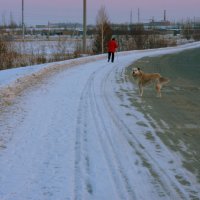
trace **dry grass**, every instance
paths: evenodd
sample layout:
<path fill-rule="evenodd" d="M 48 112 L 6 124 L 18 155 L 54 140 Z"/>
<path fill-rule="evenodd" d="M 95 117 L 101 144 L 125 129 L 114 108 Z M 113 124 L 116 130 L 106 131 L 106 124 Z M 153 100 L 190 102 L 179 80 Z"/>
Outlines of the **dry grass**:
<path fill-rule="evenodd" d="M 74 52 L 71 53 L 67 51 L 66 41 L 64 40 L 59 40 L 54 44 L 53 49 L 54 50 L 52 53 L 48 53 L 48 48 L 46 48 L 42 45 L 35 48 L 34 46 L 29 47 L 28 52 L 29 53 L 25 53 L 24 50 L 26 43 L 22 44 L 23 43 L 17 43 L 4 40 L 0 37 L 0 70 L 8 69 L 18 67 L 28 66 L 33 65 L 45 63 L 49 62 L 53 62 L 66 60 L 79 57 L 81 56 L 81 47 L 79 43 L 75 46 Z"/>

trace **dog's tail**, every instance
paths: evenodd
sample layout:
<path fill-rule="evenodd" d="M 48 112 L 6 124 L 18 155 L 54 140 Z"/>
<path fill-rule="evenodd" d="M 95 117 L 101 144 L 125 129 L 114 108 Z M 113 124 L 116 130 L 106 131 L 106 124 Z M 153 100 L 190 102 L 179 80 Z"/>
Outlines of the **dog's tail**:
<path fill-rule="evenodd" d="M 160 77 L 159 78 L 157 81 L 156 88 L 158 96 L 161 97 L 161 90 L 162 86 L 167 84 L 170 80 L 168 78 Z"/>
<path fill-rule="evenodd" d="M 167 78 L 161 77 L 159 78 L 159 82 L 162 86 L 163 85 L 167 84 L 170 80 Z"/>

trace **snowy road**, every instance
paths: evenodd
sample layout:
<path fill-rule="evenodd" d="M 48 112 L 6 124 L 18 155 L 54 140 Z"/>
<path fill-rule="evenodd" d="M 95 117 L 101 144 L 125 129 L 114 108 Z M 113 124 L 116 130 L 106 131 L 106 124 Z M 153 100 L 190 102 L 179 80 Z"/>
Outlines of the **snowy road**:
<path fill-rule="evenodd" d="M 7 106 L 0 118 L 0 200 L 87 200 L 91 199 L 100 200 L 142 200 L 167 199 L 171 200 L 188 199 L 200 199 L 200 184 L 196 182 L 195 176 L 182 167 L 181 158 L 166 147 L 156 134 L 152 124 L 145 119 L 144 115 L 131 106 L 127 94 L 122 91 L 129 91 L 138 95 L 134 85 L 130 83 L 125 75 L 126 67 L 136 60 L 144 56 L 169 53 L 196 46 L 200 46 L 200 42 L 177 48 L 172 48 L 160 50 L 152 50 L 128 52 L 117 55 L 115 63 L 107 63 L 105 57 L 81 63 L 75 61 L 73 67 L 66 67 L 47 78 L 43 78 L 41 82 L 28 87 L 16 97 L 14 103 Z M 149 133 L 154 137 L 153 141 L 146 138 Z"/>

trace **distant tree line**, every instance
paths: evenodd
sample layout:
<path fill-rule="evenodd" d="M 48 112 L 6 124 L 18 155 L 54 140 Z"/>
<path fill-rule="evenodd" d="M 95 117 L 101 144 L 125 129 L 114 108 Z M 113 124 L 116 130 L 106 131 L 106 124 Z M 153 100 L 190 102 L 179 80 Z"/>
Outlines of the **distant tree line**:
<path fill-rule="evenodd" d="M 2 23 L 0 23 L 0 29 L 4 28 L 8 28 L 13 29 L 14 28 L 18 28 L 22 25 L 16 23 L 18 22 L 15 21 L 13 16 L 11 12 L 10 14 L 10 18 L 7 22 L 6 17 L 5 15 L 2 15 Z"/>
<path fill-rule="evenodd" d="M 179 25 L 178 30 L 168 30 L 160 29 L 154 26 L 146 28 L 143 23 L 129 24 L 115 24 L 111 23 L 107 14 L 105 6 L 102 6 L 98 12 L 95 26 L 88 26 L 87 34 L 89 39 L 92 44 L 87 47 L 88 54 L 98 54 L 107 52 L 107 42 L 113 37 L 115 37 L 119 45 L 118 51 L 122 51 L 138 49 L 147 49 L 165 47 L 176 45 L 176 39 L 169 39 L 165 36 L 170 33 L 175 35 L 180 34 L 182 38 L 186 38 L 188 40 L 200 40 L 200 22 L 195 22 L 195 23 L 188 21 Z M 78 30 L 65 27 L 64 29 L 57 29 L 55 28 L 39 30 L 30 28 L 25 29 L 25 34 L 35 35 L 39 34 L 46 37 L 47 41 L 51 36 L 56 35 L 60 36 L 55 46 L 56 52 L 50 58 L 44 50 L 40 51 L 41 53 L 24 54 L 22 51 L 16 50 L 14 43 L 16 36 L 21 35 L 21 25 L 16 23 L 11 13 L 9 23 L 6 22 L 5 16 L 2 16 L 2 23 L 0 23 L 0 69 L 5 69 L 13 67 L 23 66 L 54 61 L 64 60 L 70 58 L 79 57 L 82 53 L 81 39 L 82 33 Z M 73 53 L 66 53 L 66 48 L 64 39 L 65 35 L 69 35 L 73 37 L 77 36 L 77 43 Z"/>
<path fill-rule="evenodd" d="M 179 33 L 182 38 L 186 38 L 187 40 L 192 39 L 196 41 L 200 41 L 200 22 L 195 24 L 191 23 L 185 23 L 181 25 L 180 30 L 166 30 L 157 28 L 152 26 L 153 27 L 145 28 L 145 27 L 143 23 L 131 24 L 112 24 L 108 21 L 105 20 L 105 21 L 101 23 L 97 23 L 97 27 L 95 31 L 94 35 L 96 35 L 95 39 L 94 44 L 95 53 L 101 53 L 101 39 L 102 31 L 101 25 L 106 27 L 103 30 L 104 30 L 104 35 L 105 35 L 109 36 L 104 38 L 104 43 L 106 44 L 111 37 L 111 36 L 115 36 L 117 39 L 119 43 L 119 47 L 120 51 L 136 49 L 146 49 L 166 47 L 171 46 L 175 46 L 176 44 L 176 40 L 171 39 L 167 39 L 166 35 L 169 34 L 176 36 Z M 106 50 L 104 47 L 104 52 L 106 52 Z M 105 31 L 108 30 L 107 32 Z"/>
<path fill-rule="evenodd" d="M 193 39 L 196 41 L 199 41 L 200 39 L 200 23 L 197 23 L 187 22 L 183 24 L 181 28 L 181 32 L 183 36 L 184 37 L 188 40 Z"/>
<path fill-rule="evenodd" d="M 93 46 L 93 51 L 95 54 L 108 52 L 107 51 L 107 44 L 113 35 L 114 36 L 116 37 L 119 44 L 119 51 L 138 49 L 155 48 L 171 46 L 177 45 L 175 44 L 177 43 L 166 40 L 164 37 L 160 36 L 162 35 L 160 31 L 155 29 L 147 29 L 147 31 L 144 27 L 144 24 L 141 23 L 129 25 L 122 24 L 122 25 L 111 24 L 109 21 L 105 8 L 106 7 L 102 7 L 99 11 L 97 16 L 96 25 L 96 29 Z"/>

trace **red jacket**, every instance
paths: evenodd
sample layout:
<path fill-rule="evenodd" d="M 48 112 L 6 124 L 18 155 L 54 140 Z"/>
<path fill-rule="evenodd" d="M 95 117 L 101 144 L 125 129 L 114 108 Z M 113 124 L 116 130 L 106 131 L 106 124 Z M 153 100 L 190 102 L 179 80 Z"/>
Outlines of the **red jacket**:
<path fill-rule="evenodd" d="M 116 50 L 117 47 L 118 49 L 118 46 L 115 40 L 110 40 L 108 43 L 108 52 L 115 52 Z"/>

